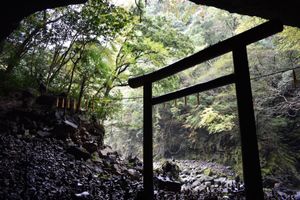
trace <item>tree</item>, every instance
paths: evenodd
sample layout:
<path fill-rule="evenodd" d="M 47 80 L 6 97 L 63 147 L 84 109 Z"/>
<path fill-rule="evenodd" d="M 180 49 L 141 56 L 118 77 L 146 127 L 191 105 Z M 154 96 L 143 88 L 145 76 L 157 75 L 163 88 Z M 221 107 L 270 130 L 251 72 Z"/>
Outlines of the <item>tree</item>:
<path fill-rule="evenodd" d="M 21 63 L 23 68 L 17 70 L 26 71 L 30 70 L 37 80 L 41 75 L 43 81 L 48 88 L 53 86 L 59 77 L 63 69 L 73 64 L 77 65 L 80 57 L 86 46 L 94 43 L 103 45 L 114 38 L 117 33 L 129 22 L 129 14 L 123 8 L 118 8 L 106 1 L 97 0 L 93 0 L 83 6 L 71 6 L 66 8 L 53 10 L 36 14 L 22 23 L 22 27 L 9 39 L 5 48 L 11 46 L 11 51 L 2 56 L 2 65 L 6 70 L 7 73 L 11 73 Z M 34 57 L 45 64 L 33 67 L 28 63 L 32 63 Z M 27 59 L 21 59 L 25 56 Z"/>

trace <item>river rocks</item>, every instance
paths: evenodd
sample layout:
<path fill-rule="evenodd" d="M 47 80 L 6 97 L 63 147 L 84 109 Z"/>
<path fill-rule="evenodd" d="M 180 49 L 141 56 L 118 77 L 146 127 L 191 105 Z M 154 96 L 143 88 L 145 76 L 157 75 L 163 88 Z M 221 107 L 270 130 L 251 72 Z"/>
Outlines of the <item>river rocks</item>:
<path fill-rule="evenodd" d="M 295 196 L 295 200 L 300 200 L 300 191 L 298 192 L 297 192 Z"/>
<path fill-rule="evenodd" d="M 222 200 L 231 199 L 245 199 L 245 188 L 243 183 L 239 176 L 235 175 L 231 168 L 213 163 L 202 161 L 177 160 L 175 162 L 179 167 L 182 170 L 179 174 L 180 179 L 182 182 L 181 191 L 176 193 L 177 195 L 170 193 L 165 189 L 163 195 L 165 199 L 208 199 L 206 200 L 215 199 Z M 271 189 L 265 188 L 265 199 L 271 200 L 276 199 L 288 200 L 292 200 L 296 198 L 296 192 L 279 187 L 272 186 Z M 205 169 L 209 168 L 213 173 L 204 174 Z M 155 167 L 159 167 L 159 163 L 155 163 Z M 161 198 L 162 194 L 157 195 Z"/>
<path fill-rule="evenodd" d="M 233 179 L 234 175 L 230 168 L 213 163 L 209 163 L 201 161 L 190 161 L 187 160 L 183 161 L 175 161 L 173 165 L 176 165 L 179 169 L 183 169 L 179 173 L 179 178 L 182 182 L 181 191 L 182 193 L 189 192 L 199 195 L 203 195 L 201 199 L 215 199 L 222 198 L 227 195 L 242 189 L 243 188 L 233 189 L 237 187 L 236 181 Z M 172 168 L 168 166 L 174 162 L 168 161 L 163 164 L 164 168 Z M 218 197 L 209 195 L 212 192 L 218 194 Z M 227 178 L 232 176 L 232 179 Z M 159 180 L 163 180 L 161 177 Z M 226 176 L 223 175 L 226 174 Z"/>
<path fill-rule="evenodd" d="M 214 190 L 218 190 L 221 194 L 223 190 L 222 187 L 226 185 L 227 178 L 219 176 L 218 174 L 223 174 L 231 169 L 224 167 L 223 168 L 219 166 L 204 162 L 196 161 L 176 161 L 174 162 L 168 161 L 162 164 L 165 171 L 171 171 L 165 169 L 172 169 L 171 164 L 175 166 L 179 169 L 182 169 L 182 171 L 179 171 L 179 179 L 182 183 L 181 192 L 187 191 L 191 191 L 197 193 L 202 193 L 204 194 L 208 192 Z M 158 170 L 165 179 L 171 175 L 167 176 L 165 175 L 169 173 L 164 173 Z M 233 174 L 231 171 L 227 174 Z M 227 191 L 224 195 L 227 194 L 228 190 Z M 168 179 L 171 180 L 171 178 Z M 230 187 L 232 186 L 227 186 Z"/>

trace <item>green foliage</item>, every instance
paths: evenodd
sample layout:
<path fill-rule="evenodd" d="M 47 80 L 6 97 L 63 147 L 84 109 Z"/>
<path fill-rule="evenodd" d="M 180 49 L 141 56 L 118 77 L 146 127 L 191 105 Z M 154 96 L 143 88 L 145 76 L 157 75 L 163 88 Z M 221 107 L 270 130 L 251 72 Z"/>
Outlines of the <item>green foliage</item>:
<path fill-rule="evenodd" d="M 271 118 L 270 125 L 270 126 L 274 128 L 275 129 L 281 129 L 288 126 L 288 120 L 286 118 L 282 117 L 277 117 L 272 119 Z"/>
<path fill-rule="evenodd" d="M 299 52 L 300 46 L 299 42 L 300 38 L 300 32 L 299 28 L 285 26 L 284 29 L 284 31 L 280 33 L 281 41 L 279 41 L 279 48 L 283 50 L 295 50 Z"/>
<path fill-rule="evenodd" d="M 218 133 L 222 132 L 231 131 L 235 125 L 234 121 L 235 117 L 234 115 L 229 115 L 227 114 L 225 115 L 218 112 L 211 107 L 208 107 L 201 111 L 198 116 L 191 116 L 187 118 L 189 124 L 192 129 L 205 128 L 210 132 L 208 133 Z"/>
<path fill-rule="evenodd" d="M 209 168 L 204 169 L 203 174 L 207 176 L 212 176 L 213 174 L 213 173 L 212 169 L 208 167 Z"/>

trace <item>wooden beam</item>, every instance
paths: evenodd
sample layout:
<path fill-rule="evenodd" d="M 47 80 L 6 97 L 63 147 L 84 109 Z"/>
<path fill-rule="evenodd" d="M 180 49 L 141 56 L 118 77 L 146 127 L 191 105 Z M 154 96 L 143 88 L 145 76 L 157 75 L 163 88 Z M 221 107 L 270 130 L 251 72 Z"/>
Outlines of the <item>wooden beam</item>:
<path fill-rule="evenodd" d="M 294 86 L 296 89 L 297 85 L 297 78 L 295 70 L 293 70 L 293 80 Z"/>
<path fill-rule="evenodd" d="M 215 88 L 223 86 L 234 83 L 235 81 L 235 76 L 234 74 L 230 74 L 210 81 L 192 86 L 188 88 L 182 89 L 175 92 L 169 93 L 161 96 L 155 97 L 152 98 L 152 105 L 154 105 L 177 99 L 177 98 L 181 98 L 192 94 L 201 92 L 209 90 Z"/>
<path fill-rule="evenodd" d="M 245 185 L 246 193 L 246 200 L 263 200 L 264 198 L 261 176 L 259 157 L 258 146 L 257 141 L 256 128 L 253 105 L 252 96 L 250 77 L 248 63 L 246 46 L 234 49 L 233 54 L 234 65 L 234 69 L 236 76 L 236 91 L 238 110 L 240 130 L 241 140 L 241 144 L 243 167 L 243 173 Z"/>
<path fill-rule="evenodd" d="M 200 95 L 201 94 L 197 93 L 197 104 L 199 107 L 200 103 Z"/>
<path fill-rule="evenodd" d="M 70 98 L 67 98 L 67 109 L 70 109 Z"/>
<path fill-rule="evenodd" d="M 74 105 L 73 103 L 74 111 L 78 110 L 77 109 L 77 106 L 76 99 L 74 99 Z"/>
<path fill-rule="evenodd" d="M 59 97 L 57 97 L 56 100 L 56 108 L 60 107 L 59 106 Z"/>
<path fill-rule="evenodd" d="M 143 199 L 149 200 L 153 200 L 154 198 L 153 176 L 153 138 L 152 133 L 153 135 L 152 126 L 152 106 L 151 102 L 152 96 L 152 85 L 153 84 L 149 83 L 144 86 L 143 91 L 143 99 L 144 103 L 143 118 L 144 118 L 143 125 L 143 174 L 143 180 L 144 192 Z"/>
<path fill-rule="evenodd" d="M 233 49 L 239 46 L 245 46 L 252 43 L 260 40 L 283 30 L 283 26 L 282 23 L 276 20 L 271 20 L 249 30 L 209 47 L 192 55 L 161 69 L 145 75 L 134 78 L 129 79 L 128 83 L 130 87 L 135 88 L 139 87 L 147 83 L 151 83 L 165 78 L 175 74 L 179 72 L 194 66 L 198 64 L 232 51 Z"/>

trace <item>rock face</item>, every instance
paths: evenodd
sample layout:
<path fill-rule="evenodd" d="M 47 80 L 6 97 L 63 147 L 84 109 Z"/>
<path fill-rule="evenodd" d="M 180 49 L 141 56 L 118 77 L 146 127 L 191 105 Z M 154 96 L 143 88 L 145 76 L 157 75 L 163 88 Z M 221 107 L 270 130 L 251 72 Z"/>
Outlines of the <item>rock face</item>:
<path fill-rule="evenodd" d="M 274 183 L 279 181 L 288 187 L 293 188 L 297 188 L 300 186 L 299 175 L 300 160 L 298 159 L 300 150 L 299 146 L 300 140 L 300 131 L 299 127 L 300 119 L 300 111 L 296 117 L 280 117 L 280 122 L 277 118 L 271 119 L 267 116 L 281 116 L 282 113 L 288 113 L 289 108 L 283 108 L 285 103 L 276 104 L 269 102 L 269 107 L 277 105 L 283 105 L 282 109 L 286 109 L 286 111 L 272 111 L 272 109 L 267 109 L 261 111 L 257 120 L 257 128 L 261 165 L 263 177 L 264 185 L 273 187 Z M 173 157 L 178 160 L 183 159 L 196 159 L 210 161 L 230 165 L 241 174 L 242 172 L 242 163 L 239 134 L 236 128 L 229 133 L 225 132 L 218 134 L 209 134 L 205 128 L 201 128 L 194 130 L 187 128 L 185 122 L 176 119 L 168 109 L 161 109 L 160 114 L 161 118 L 158 122 L 161 129 L 160 133 L 165 138 L 170 138 L 160 142 L 160 147 L 155 150 L 159 156 L 170 159 Z M 290 102 L 298 102 L 296 94 L 299 94 L 299 89 L 295 90 L 294 88 L 289 94 Z M 182 116 L 190 116 L 193 112 L 192 108 L 184 107 L 182 110 Z M 211 174 L 208 168 L 205 172 L 206 176 Z M 279 123 L 283 122 L 282 128 L 277 128 Z M 274 180 L 270 180 L 271 176 Z M 186 148 L 179 148 L 182 146 Z M 190 109 L 187 111 L 184 109 Z"/>

